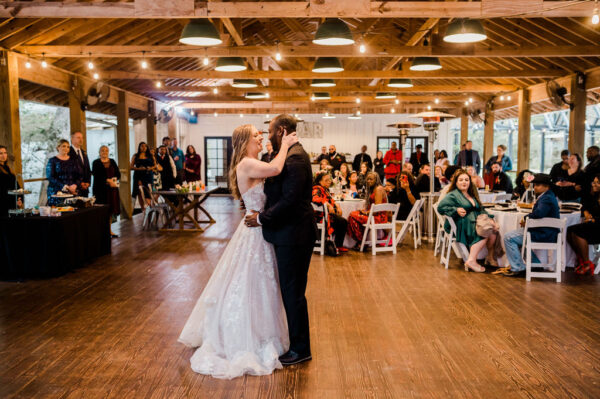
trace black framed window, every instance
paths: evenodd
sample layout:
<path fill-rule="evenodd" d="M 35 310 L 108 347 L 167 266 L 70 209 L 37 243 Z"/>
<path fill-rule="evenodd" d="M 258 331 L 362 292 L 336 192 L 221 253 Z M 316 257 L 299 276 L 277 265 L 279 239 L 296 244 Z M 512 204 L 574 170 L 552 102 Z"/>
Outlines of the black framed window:
<path fill-rule="evenodd" d="M 410 158 L 411 153 L 416 151 L 416 145 L 420 143 L 423 147 L 423 152 L 427 154 L 428 148 L 428 142 L 427 137 L 407 137 L 405 145 L 402 149 L 403 153 L 403 157 L 407 160 Z M 399 136 L 388 136 L 386 137 L 377 137 L 377 151 L 382 151 L 384 155 L 391 147 L 391 142 L 396 142 L 398 148 L 400 148 Z"/>
<path fill-rule="evenodd" d="M 205 137 L 204 142 L 204 150 L 206 185 L 212 187 L 217 186 L 225 188 L 229 188 L 228 178 L 229 166 L 231 161 L 232 149 L 231 137 Z"/>

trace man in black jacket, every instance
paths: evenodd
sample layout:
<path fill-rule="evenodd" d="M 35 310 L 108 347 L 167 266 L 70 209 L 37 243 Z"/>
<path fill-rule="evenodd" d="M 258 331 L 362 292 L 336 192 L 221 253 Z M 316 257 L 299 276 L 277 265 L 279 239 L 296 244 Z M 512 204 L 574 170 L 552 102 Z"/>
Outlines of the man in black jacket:
<path fill-rule="evenodd" d="M 312 174 L 309 156 L 299 142 L 289 148 L 284 167 L 280 175 L 267 179 L 264 190 L 267 197 L 264 211 L 246 216 L 245 223 L 252 228 L 262 224 L 263 237 L 266 241 L 273 244 L 277 262 L 282 297 L 288 324 L 290 343 L 289 351 L 282 355 L 279 359 L 283 365 L 290 365 L 310 360 L 311 356 L 307 303 L 305 295 L 309 265 L 317 235 L 317 230 L 312 203 Z M 296 132 L 296 121 L 293 116 L 282 114 L 272 120 L 269 127 L 269 139 L 275 151 L 279 151 L 283 135 Z"/>
<path fill-rule="evenodd" d="M 77 165 L 81 181 L 81 186 L 80 195 L 86 198 L 89 194 L 89 189 L 91 182 L 91 176 L 92 176 L 89 159 L 86 152 L 82 147 L 83 143 L 83 134 L 80 132 L 74 132 L 71 136 L 71 147 L 69 153 L 69 157 L 74 160 Z"/>
<path fill-rule="evenodd" d="M 419 172 L 422 165 L 429 164 L 429 161 L 426 154 L 422 151 L 422 145 L 417 143 L 416 148 L 416 152 L 412 153 L 409 161 L 413 166 L 413 170 L 415 174 Z"/>
<path fill-rule="evenodd" d="M 513 189 L 512 182 L 510 178 L 506 173 L 502 171 L 502 166 L 500 162 L 494 162 L 491 167 L 490 189 L 494 191 L 504 191 L 507 193 L 512 193 Z"/>
<path fill-rule="evenodd" d="M 373 163 L 371 157 L 366 153 L 367 149 L 367 145 L 363 145 L 361 148 L 361 153 L 357 154 L 354 158 L 352 165 L 352 169 L 355 171 L 359 172 L 360 171 L 360 167 L 363 162 L 366 162 L 368 170 L 372 170 L 373 166 Z"/>

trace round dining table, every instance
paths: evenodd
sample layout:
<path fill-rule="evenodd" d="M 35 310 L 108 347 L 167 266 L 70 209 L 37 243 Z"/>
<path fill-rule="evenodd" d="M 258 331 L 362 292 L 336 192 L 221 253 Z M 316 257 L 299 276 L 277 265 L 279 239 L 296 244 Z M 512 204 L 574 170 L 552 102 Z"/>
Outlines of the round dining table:
<path fill-rule="evenodd" d="M 335 201 L 340 207 L 342 211 L 342 216 L 346 219 L 349 217 L 350 213 L 356 210 L 360 210 L 365 208 L 365 200 L 361 199 L 344 199 L 343 201 L 341 200 Z"/>
<path fill-rule="evenodd" d="M 501 194 L 506 194 L 506 192 L 504 191 L 494 192 L 490 192 L 483 190 L 479 190 L 478 193 L 480 200 L 481 203 L 490 203 L 494 202 L 496 195 Z"/>
<path fill-rule="evenodd" d="M 528 212 L 517 209 L 505 210 L 498 210 L 493 208 L 487 210 L 495 219 L 499 226 L 501 236 L 503 237 L 509 232 L 521 228 L 520 223 L 521 221 Z M 566 233 L 563 237 L 563 251 L 566 266 L 572 266 L 576 265 L 576 254 L 566 241 Z M 561 213 L 560 215 L 561 219 L 565 219 L 567 227 L 581 222 L 581 214 L 578 210 L 576 212 L 566 213 Z M 506 266 L 507 264 L 506 257 L 505 256 L 498 262 L 500 266 Z M 535 251 L 541 260 L 544 256 L 543 251 L 539 254 Z M 504 242 L 501 243 L 504 247 Z"/>

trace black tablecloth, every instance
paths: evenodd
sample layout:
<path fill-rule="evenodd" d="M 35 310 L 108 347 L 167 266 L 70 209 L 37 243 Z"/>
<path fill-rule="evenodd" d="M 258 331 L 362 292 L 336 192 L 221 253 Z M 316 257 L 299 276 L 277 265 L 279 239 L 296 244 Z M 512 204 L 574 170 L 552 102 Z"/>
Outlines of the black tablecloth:
<path fill-rule="evenodd" d="M 37 216 L 0 218 L 0 279 L 42 278 L 59 276 L 81 266 L 99 256 L 110 254 L 111 250 L 110 219 L 110 210 L 108 206 L 96 206 L 64 213 L 59 217 L 45 217 Z"/>

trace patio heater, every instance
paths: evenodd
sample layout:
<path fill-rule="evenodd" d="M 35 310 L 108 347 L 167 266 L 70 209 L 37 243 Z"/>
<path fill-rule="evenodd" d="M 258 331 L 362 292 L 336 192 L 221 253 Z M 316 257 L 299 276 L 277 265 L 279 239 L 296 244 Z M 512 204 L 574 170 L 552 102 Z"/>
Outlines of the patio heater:
<path fill-rule="evenodd" d="M 400 151 L 404 151 L 406 140 L 409 134 L 410 129 L 419 128 L 421 125 L 413 122 L 407 121 L 402 121 L 397 123 L 387 125 L 387 127 L 396 128 L 398 131 L 400 142 Z"/>
<path fill-rule="evenodd" d="M 439 126 L 439 124 L 448 118 L 454 118 L 455 116 L 447 113 L 436 111 L 426 111 L 428 112 L 423 112 L 410 116 L 423 119 L 423 129 L 428 132 L 428 158 L 430 161 L 431 172 L 430 170 L 430 185 L 427 204 L 427 236 L 430 240 L 434 237 L 433 218 L 433 208 L 432 208 L 434 197 L 435 163 L 433 159 L 433 145 L 437 137 L 437 133 Z"/>

